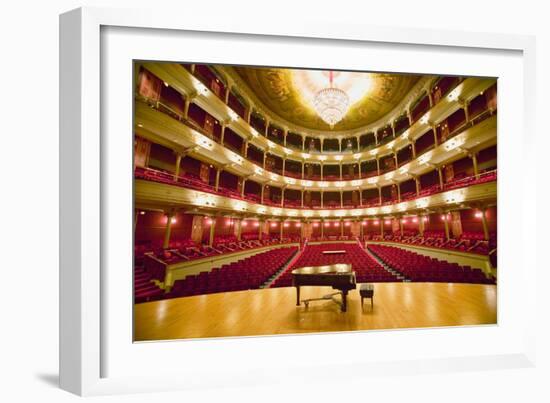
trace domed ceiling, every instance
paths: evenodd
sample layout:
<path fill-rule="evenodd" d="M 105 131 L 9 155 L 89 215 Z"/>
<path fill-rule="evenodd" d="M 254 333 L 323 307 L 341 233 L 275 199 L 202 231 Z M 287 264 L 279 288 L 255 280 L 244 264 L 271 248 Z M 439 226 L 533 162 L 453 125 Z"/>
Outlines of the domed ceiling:
<path fill-rule="evenodd" d="M 233 67 L 233 71 L 238 75 L 265 106 L 282 118 L 294 124 L 308 129 L 328 131 L 352 130 L 375 122 L 394 109 L 419 80 L 422 76 L 416 75 L 373 73 L 364 73 L 337 71 L 332 72 L 333 86 L 345 91 L 349 98 L 349 108 L 343 119 L 332 127 L 321 119 L 314 108 L 314 98 L 318 91 L 329 86 L 329 71 L 270 68 Z"/>

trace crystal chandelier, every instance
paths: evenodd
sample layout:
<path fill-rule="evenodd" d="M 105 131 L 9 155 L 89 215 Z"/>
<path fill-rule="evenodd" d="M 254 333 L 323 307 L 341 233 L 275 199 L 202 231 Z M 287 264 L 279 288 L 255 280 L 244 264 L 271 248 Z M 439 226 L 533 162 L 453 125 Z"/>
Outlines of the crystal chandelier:
<path fill-rule="evenodd" d="M 346 92 L 333 86 L 333 72 L 329 71 L 329 87 L 320 90 L 315 96 L 313 103 L 315 110 L 322 120 L 329 124 L 331 128 L 337 123 L 343 119 L 349 107 L 349 98 Z"/>

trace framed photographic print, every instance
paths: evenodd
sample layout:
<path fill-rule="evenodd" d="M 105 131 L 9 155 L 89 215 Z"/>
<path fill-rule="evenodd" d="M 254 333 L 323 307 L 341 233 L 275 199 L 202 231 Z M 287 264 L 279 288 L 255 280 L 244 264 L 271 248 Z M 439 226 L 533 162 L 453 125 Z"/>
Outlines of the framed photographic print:
<path fill-rule="evenodd" d="M 526 158 L 532 117 L 529 94 L 533 91 L 533 41 L 530 37 L 484 34 L 384 29 L 335 24 L 330 30 L 313 20 L 290 32 L 276 25 L 251 23 L 238 29 L 215 20 L 183 24 L 167 14 L 81 8 L 61 16 L 61 387 L 81 395 L 242 385 L 293 381 L 290 371 L 302 370 L 307 379 L 324 379 L 351 371 L 362 376 L 380 373 L 475 369 L 530 366 L 534 356 L 530 310 L 533 303 L 533 285 L 525 280 L 535 271 L 526 243 L 516 241 L 532 228 L 525 216 L 526 195 L 511 189 L 521 178 L 511 161 Z"/>

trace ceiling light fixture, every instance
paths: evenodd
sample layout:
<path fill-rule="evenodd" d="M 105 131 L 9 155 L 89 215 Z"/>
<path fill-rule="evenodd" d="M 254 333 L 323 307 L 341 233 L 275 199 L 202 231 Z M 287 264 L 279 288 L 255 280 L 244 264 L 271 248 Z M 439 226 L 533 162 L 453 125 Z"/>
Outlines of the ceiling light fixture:
<path fill-rule="evenodd" d="M 335 124 L 343 119 L 348 110 L 350 103 L 348 94 L 344 91 L 333 86 L 333 79 L 334 73 L 329 70 L 329 87 L 322 89 L 315 96 L 313 102 L 313 106 L 319 117 L 333 128 Z"/>

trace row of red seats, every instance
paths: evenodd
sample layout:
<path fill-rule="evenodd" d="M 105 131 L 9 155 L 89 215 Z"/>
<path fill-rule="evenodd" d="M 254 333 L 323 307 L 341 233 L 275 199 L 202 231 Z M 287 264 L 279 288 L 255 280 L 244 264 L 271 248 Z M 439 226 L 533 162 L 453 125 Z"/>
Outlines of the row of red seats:
<path fill-rule="evenodd" d="M 477 176 L 472 176 L 466 177 L 465 175 L 457 176 L 451 181 L 445 184 L 445 190 L 449 190 L 457 188 L 469 186 L 497 180 L 497 170 L 490 170 L 492 171 L 483 172 Z"/>
<path fill-rule="evenodd" d="M 164 281 L 165 274 L 167 265 L 189 261 L 202 258 L 258 248 L 276 244 L 287 243 L 299 243 L 299 238 L 294 237 L 281 239 L 274 237 L 265 236 L 259 241 L 256 236 L 251 235 L 251 239 L 244 239 L 239 242 L 235 236 L 221 236 L 215 237 L 213 246 L 197 244 L 190 239 L 171 242 L 168 248 L 164 248 L 160 245 L 149 244 L 137 245 L 134 249 L 134 261 L 136 266 L 143 266 L 153 279 L 160 281 Z"/>
<path fill-rule="evenodd" d="M 375 255 L 391 268 L 399 272 L 412 281 L 419 282 L 447 282 L 470 283 L 495 284 L 495 279 L 489 278 L 479 269 L 468 266 L 461 266 L 456 263 L 451 263 L 433 258 L 392 246 L 370 244 L 368 247 L 369 251 Z"/>
<path fill-rule="evenodd" d="M 365 234 L 363 238 L 364 241 L 382 241 L 399 242 L 407 244 L 426 246 L 436 248 L 448 249 L 481 254 L 487 254 L 491 251 L 496 248 L 496 234 L 490 234 L 490 240 L 485 242 L 483 233 L 475 232 L 465 232 L 458 238 L 452 238 L 447 240 L 443 231 L 425 231 L 424 236 L 420 236 L 418 231 L 403 231 L 403 236 L 398 232 L 391 234 Z"/>
<path fill-rule="evenodd" d="M 425 231 L 424 236 L 417 235 L 406 237 L 402 237 L 389 235 L 385 237 L 385 240 L 396 242 L 400 242 L 408 244 L 454 250 L 487 255 L 491 250 L 496 248 L 496 234 L 491 234 L 489 241 L 484 240 L 484 233 L 474 232 L 465 232 L 458 238 L 452 238 L 447 240 L 443 231 Z"/>
<path fill-rule="evenodd" d="M 433 184 L 431 185 L 430 185 L 421 189 L 418 194 L 418 197 L 423 197 L 437 193 L 441 190 L 439 184 Z"/>
<path fill-rule="evenodd" d="M 212 193 L 216 193 L 214 187 L 203 181 L 195 175 L 191 173 L 185 173 L 177 177 L 177 180 L 174 179 L 174 175 L 168 172 L 152 169 L 150 168 L 136 167 L 134 175 L 136 179 L 141 179 L 163 183 L 202 191 Z"/>
<path fill-rule="evenodd" d="M 322 237 L 320 236 L 315 236 L 308 239 L 311 242 L 332 241 L 344 241 L 355 240 L 356 238 L 352 236 L 346 236 L 348 235 L 340 236 L 333 235 L 329 236 L 326 235 Z"/>
<path fill-rule="evenodd" d="M 146 271 L 143 266 L 135 266 L 134 271 L 134 302 L 137 303 L 152 301 L 157 300 L 162 298 L 164 291 L 153 282 L 153 278 L 151 274 Z"/>
<path fill-rule="evenodd" d="M 299 249 L 296 247 L 285 247 L 257 254 L 239 261 L 216 268 L 208 272 L 202 272 L 196 275 L 191 275 L 182 280 L 177 280 L 169 293 L 166 294 L 166 298 L 180 297 L 213 293 L 245 290 L 252 289 L 257 289 L 286 264 L 295 254 Z"/>
<path fill-rule="evenodd" d="M 497 170 L 492 170 L 480 174 L 477 176 L 472 176 L 466 177 L 465 174 L 457 175 L 452 181 L 445 183 L 442 188 L 439 184 L 433 184 L 423 188 L 419 191 L 418 195 L 414 192 L 408 192 L 401 195 L 401 201 L 405 201 L 414 199 L 418 197 L 425 197 L 440 192 L 479 184 L 498 180 L 497 179 Z"/>
<path fill-rule="evenodd" d="M 356 274 L 356 279 L 358 283 L 369 282 L 386 282 L 399 281 L 394 275 L 387 271 L 376 261 L 369 255 L 364 250 L 359 244 L 339 243 L 334 244 L 307 245 L 298 259 L 274 281 L 271 287 L 284 287 L 292 285 L 292 270 L 296 268 L 311 266 L 320 266 L 344 263 L 345 264 L 351 264 L 353 270 Z M 337 251 L 342 249 L 346 253 L 336 254 L 324 254 L 323 251 Z"/>

